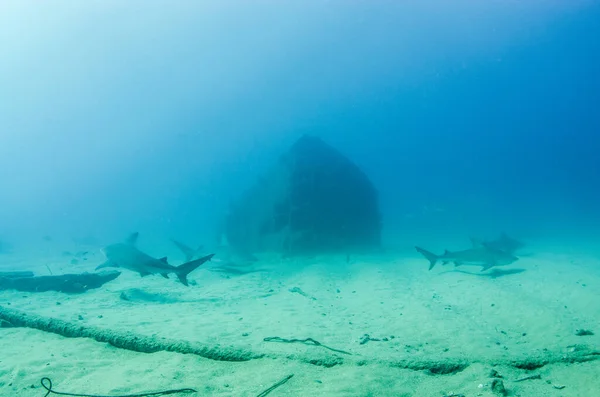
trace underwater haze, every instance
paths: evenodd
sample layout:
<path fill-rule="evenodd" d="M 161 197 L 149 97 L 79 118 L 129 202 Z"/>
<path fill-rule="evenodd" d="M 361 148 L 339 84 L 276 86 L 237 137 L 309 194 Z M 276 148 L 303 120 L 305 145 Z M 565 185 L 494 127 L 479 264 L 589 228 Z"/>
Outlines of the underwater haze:
<path fill-rule="evenodd" d="M 600 396 L 600 11 L 600 0 L 197 0 L 0 0 L 0 396 L 143 396 L 163 394 L 204 396 L 493 397 Z"/>
<path fill-rule="evenodd" d="M 2 184 L 0 199 L 1 237 L 24 242 L 44 236 L 117 238 L 137 229 L 147 234 L 206 236 L 225 210 L 229 201 L 245 188 L 303 133 L 318 135 L 357 163 L 371 177 L 380 193 L 385 237 L 397 244 L 417 233 L 420 237 L 509 230 L 531 236 L 596 232 L 600 215 L 599 155 L 600 51 L 598 2 L 533 1 L 375 2 L 350 1 L 228 2 L 40 2 L 4 1 L 0 6 L 0 165 Z"/>

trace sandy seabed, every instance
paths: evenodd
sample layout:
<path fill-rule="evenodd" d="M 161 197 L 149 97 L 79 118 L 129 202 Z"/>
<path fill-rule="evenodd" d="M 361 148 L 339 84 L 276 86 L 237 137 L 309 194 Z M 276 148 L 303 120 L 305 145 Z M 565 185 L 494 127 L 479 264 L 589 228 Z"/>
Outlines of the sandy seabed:
<path fill-rule="evenodd" d="M 269 396 L 415 396 L 439 397 L 453 395 L 494 396 L 492 370 L 499 375 L 510 396 L 600 396 L 600 256 L 569 251 L 553 252 L 538 249 L 504 269 L 509 273 L 495 278 L 475 267 L 438 266 L 428 272 L 427 261 L 411 251 L 375 256 L 337 256 L 302 259 L 261 259 L 248 274 L 216 272 L 218 264 L 208 264 L 190 275 L 197 285 L 187 287 L 156 275 L 143 278 L 126 270 L 114 281 L 83 294 L 33 293 L 0 290 L 0 306 L 89 326 L 251 351 L 265 357 L 242 362 L 228 362 L 169 352 L 137 353 L 84 338 L 69 338 L 29 328 L 0 328 L 0 396 L 43 397 L 46 392 L 39 384 L 42 377 L 52 378 L 56 391 L 100 395 L 120 395 L 189 387 L 206 396 L 256 396 L 288 375 L 295 375 L 286 383 L 271 392 Z M 32 270 L 39 274 L 90 271 L 103 260 L 99 253 L 74 266 L 62 257 L 3 259 L 0 270 Z M 120 299 L 120 293 L 138 289 L 170 298 L 172 304 Z M 264 341 L 270 337 L 293 339 L 312 338 L 325 346 Z M 569 362 L 570 354 L 582 349 L 590 353 L 590 362 Z M 580 329 L 591 330 L 595 335 L 577 336 Z M 514 381 L 537 374 L 540 379 Z M 326 347 L 351 353 L 341 354 Z"/>

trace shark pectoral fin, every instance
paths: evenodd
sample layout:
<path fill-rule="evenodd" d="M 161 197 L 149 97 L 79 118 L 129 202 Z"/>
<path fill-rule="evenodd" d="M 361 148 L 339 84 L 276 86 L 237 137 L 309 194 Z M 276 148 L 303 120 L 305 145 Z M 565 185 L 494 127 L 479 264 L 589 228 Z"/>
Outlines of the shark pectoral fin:
<path fill-rule="evenodd" d="M 456 267 L 463 265 L 463 263 L 459 261 L 454 261 L 455 268 Z"/>
<path fill-rule="evenodd" d="M 490 263 L 483 265 L 481 270 L 480 271 L 482 272 L 490 269 L 495 266 L 495 263 Z"/>
<path fill-rule="evenodd" d="M 168 274 L 166 273 L 161 273 L 161 277 L 162 276 L 167 279 L 169 278 Z"/>

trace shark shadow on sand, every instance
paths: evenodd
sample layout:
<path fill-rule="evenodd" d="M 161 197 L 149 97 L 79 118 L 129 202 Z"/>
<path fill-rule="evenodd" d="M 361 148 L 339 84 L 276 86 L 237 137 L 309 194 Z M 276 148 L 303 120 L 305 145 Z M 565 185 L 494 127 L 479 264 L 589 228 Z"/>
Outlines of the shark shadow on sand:
<path fill-rule="evenodd" d="M 166 304 L 199 302 L 210 303 L 219 302 L 221 298 L 206 298 L 186 299 L 177 294 L 152 292 L 137 288 L 130 288 L 120 292 L 119 296 L 121 300 L 134 303 L 147 303 Z"/>
<path fill-rule="evenodd" d="M 489 272 L 483 273 L 477 273 L 460 270 L 450 270 L 442 272 L 442 274 L 447 273 L 461 273 L 465 274 L 494 279 L 501 277 L 518 274 L 525 272 L 527 270 L 518 268 L 519 269 L 493 269 Z"/>

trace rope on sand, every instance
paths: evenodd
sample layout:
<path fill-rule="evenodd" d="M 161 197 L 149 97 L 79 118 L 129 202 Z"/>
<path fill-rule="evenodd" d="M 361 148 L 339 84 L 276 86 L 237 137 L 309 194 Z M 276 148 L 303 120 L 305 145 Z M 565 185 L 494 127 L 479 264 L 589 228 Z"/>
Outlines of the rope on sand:
<path fill-rule="evenodd" d="M 287 339 L 275 336 L 276 337 L 267 337 L 263 339 L 266 342 L 270 342 L 293 343 L 299 343 L 307 345 L 322 347 L 331 351 L 347 355 L 352 355 L 352 353 L 345 351 L 329 347 L 317 341 L 312 338 L 298 339 Z"/>
<path fill-rule="evenodd" d="M 294 375 L 295 374 L 290 374 L 284 378 L 267 389 L 260 393 L 257 397 L 265 397 L 272 392 L 272 391 L 281 386 L 290 380 Z"/>
<path fill-rule="evenodd" d="M 185 393 L 197 393 L 197 390 L 191 388 L 173 389 L 155 392 L 145 392 L 136 394 L 120 395 L 115 395 L 109 396 L 101 395 L 81 394 L 77 393 L 61 392 L 53 390 L 53 384 L 51 379 L 47 377 L 41 378 L 41 385 L 47 392 L 43 397 L 47 397 L 51 394 L 73 397 L 149 397 Z M 295 374 L 292 374 L 287 376 L 267 389 L 260 393 L 257 397 L 265 397 L 277 388 L 288 382 Z"/>
<path fill-rule="evenodd" d="M 325 355 L 288 354 L 282 353 L 264 354 L 228 347 L 212 346 L 184 341 L 151 337 L 125 332 L 89 327 L 56 319 L 25 313 L 21 311 L 0 306 L 0 326 L 28 327 L 57 334 L 66 337 L 85 337 L 109 344 L 118 348 L 145 353 L 164 351 L 197 355 L 211 360 L 237 362 L 267 357 L 274 358 L 286 358 L 328 368 L 348 362 L 360 366 L 366 365 L 370 363 L 417 371 L 427 371 L 434 375 L 445 375 L 460 372 L 475 362 L 493 365 L 505 365 L 526 370 L 534 370 L 549 364 L 560 363 L 577 363 L 600 360 L 600 351 L 596 346 L 580 345 L 570 346 L 568 351 L 546 351 L 516 359 L 506 358 L 483 360 L 475 360 L 427 359 L 409 357 L 402 359 L 365 359 L 353 355 L 343 359 L 335 354 Z M 270 342 L 300 343 L 326 348 L 334 352 L 349 354 L 348 352 L 327 347 L 311 338 L 303 339 L 285 339 L 278 337 L 269 337 L 264 340 Z"/>
<path fill-rule="evenodd" d="M 47 397 L 51 394 L 74 397 L 146 397 L 167 395 L 171 394 L 188 393 L 193 393 L 198 392 L 194 389 L 189 388 L 179 389 L 174 389 L 162 391 L 137 394 L 105 396 L 99 395 L 79 394 L 75 393 L 59 392 L 52 389 L 53 384 L 50 378 L 45 377 L 41 379 L 41 385 L 47 392 L 44 397 Z"/>
<path fill-rule="evenodd" d="M 57 319 L 30 314 L 17 310 L 0 306 L 0 321 L 4 321 L 15 327 L 27 327 L 57 334 L 66 337 L 84 337 L 93 339 L 99 342 L 107 343 L 118 348 L 145 353 L 151 353 L 161 351 L 167 351 L 185 354 L 192 354 L 213 360 L 239 362 L 263 357 L 263 355 L 233 348 L 215 347 L 186 341 L 152 337 L 127 332 L 110 330 L 67 322 Z"/>

